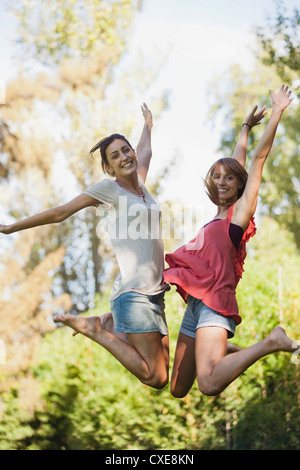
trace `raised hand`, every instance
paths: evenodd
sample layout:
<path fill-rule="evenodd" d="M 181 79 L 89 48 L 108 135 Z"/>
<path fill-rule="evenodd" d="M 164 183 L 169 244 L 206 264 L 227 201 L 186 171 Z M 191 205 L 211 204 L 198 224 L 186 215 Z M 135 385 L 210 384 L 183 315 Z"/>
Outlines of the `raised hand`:
<path fill-rule="evenodd" d="M 254 106 L 250 114 L 249 114 L 244 122 L 246 124 L 251 128 L 260 124 L 262 119 L 263 119 L 267 112 L 266 110 L 266 106 L 262 106 L 264 107 L 256 114 L 255 113 L 258 107 L 257 105 L 255 106 Z"/>
<path fill-rule="evenodd" d="M 282 111 L 287 108 L 293 99 L 294 98 L 290 98 L 292 91 L 288 89 L 290 88 L 288 86 L 282 85 L 278 93 L 276 95 L 273 90 L 269 90 L 270 92 L 273 105 L 273 109 L 278 109 L 276 110 Z"/>
<path fill-rule="evenodd" d="M 144 117 L 145 123 L 150 129 L 153 127 L 153 121 L 152 114 L 147 105 L 145 104 L 147 103 L 143 103 L 143 104 L 141 107 L 142 112 Z"/>

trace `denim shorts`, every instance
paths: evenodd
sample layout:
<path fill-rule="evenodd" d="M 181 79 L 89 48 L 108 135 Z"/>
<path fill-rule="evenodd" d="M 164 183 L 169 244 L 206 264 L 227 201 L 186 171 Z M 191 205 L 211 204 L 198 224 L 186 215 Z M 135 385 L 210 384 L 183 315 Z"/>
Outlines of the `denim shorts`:
<path fill-rule="evenodd" d="M 227 330 L 228 338 L 232 338 L 235 333 L 236 322 L 232 317 L 223 315 L 208 307 L 200 300 L 188 295 L 187 307 L 184 315 L 180 329 L 180 332 L 188 336 L 195 338 L 196 336 L 196 329 L 203 327 L 221 327 Z"/>
<path fill-rule="evenodd" d="M 134 333 L 142 333 L 158 331 L 163 335 L 168 335 L 168 329 L 165 314 L 164 292 L 154 295 L 147 295 L 137 292 L 131 291 L 123 294 L 111 301 L 111 308 L 114 321 L 114 330 L 119 332 Z"/>

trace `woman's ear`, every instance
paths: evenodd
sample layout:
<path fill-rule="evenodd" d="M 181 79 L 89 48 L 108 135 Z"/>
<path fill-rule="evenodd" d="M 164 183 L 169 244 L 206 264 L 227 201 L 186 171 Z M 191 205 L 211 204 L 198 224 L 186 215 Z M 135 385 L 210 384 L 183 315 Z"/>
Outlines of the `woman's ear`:
<path fill-rule="evenodd" d="M 106 173 L 110 175 L 110 176 L 114 176 L 115 175 L 113 170 L 111 169 L 109 165 L 105 165 L 105 169 Z"/>

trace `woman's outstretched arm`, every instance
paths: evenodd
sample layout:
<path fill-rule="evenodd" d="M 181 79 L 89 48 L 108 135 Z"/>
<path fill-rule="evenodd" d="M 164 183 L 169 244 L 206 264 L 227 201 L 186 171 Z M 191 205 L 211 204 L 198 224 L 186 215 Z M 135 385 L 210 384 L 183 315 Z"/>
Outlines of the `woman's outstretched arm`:
<path fill-rule="evenodd" d="M 6 234 L 10 234 L 19 231 L 43 225 L 61 222 L 80 210 L 86 207 L 91 206 L 95 206 L 100 203 L 90 196 L 83 193 L 73 199 L 67 203 L 63 205 L 52 208 L 30 217 L 14 223 L 9 225 L 0 225 L 0 233 Z"/>

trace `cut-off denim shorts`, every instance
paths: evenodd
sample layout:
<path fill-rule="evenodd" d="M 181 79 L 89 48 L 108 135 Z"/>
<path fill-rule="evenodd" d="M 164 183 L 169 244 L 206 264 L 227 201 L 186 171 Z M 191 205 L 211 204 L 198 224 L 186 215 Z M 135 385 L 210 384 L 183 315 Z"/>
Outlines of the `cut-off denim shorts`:
<path fill-rule="evenodd" d="M 114 330 L 119 332 L 134 333 L 145 333 L 158 331 L 163 335 L 168 335 L 168 330 L 165 313 L 164 291 L 155 295 L 148 295 L 132 291 L 122 294 L 111 302 L 111 307 L 114 323 Z"/>
<path fill-rule="evenodd" d="M 193 338 L 197 337 L 196 336 L 196 329 L 203 327 L 221 327 L 227 330 L 228 338 L 232 338 L 235 333 L 236 324 L 235 320 L 231 317 L 223 315 L 208 307 L 200 300 L 188 295 L 187 305 L 183 319 L 181 324 L 180 331 L 182 333 Z"/>

